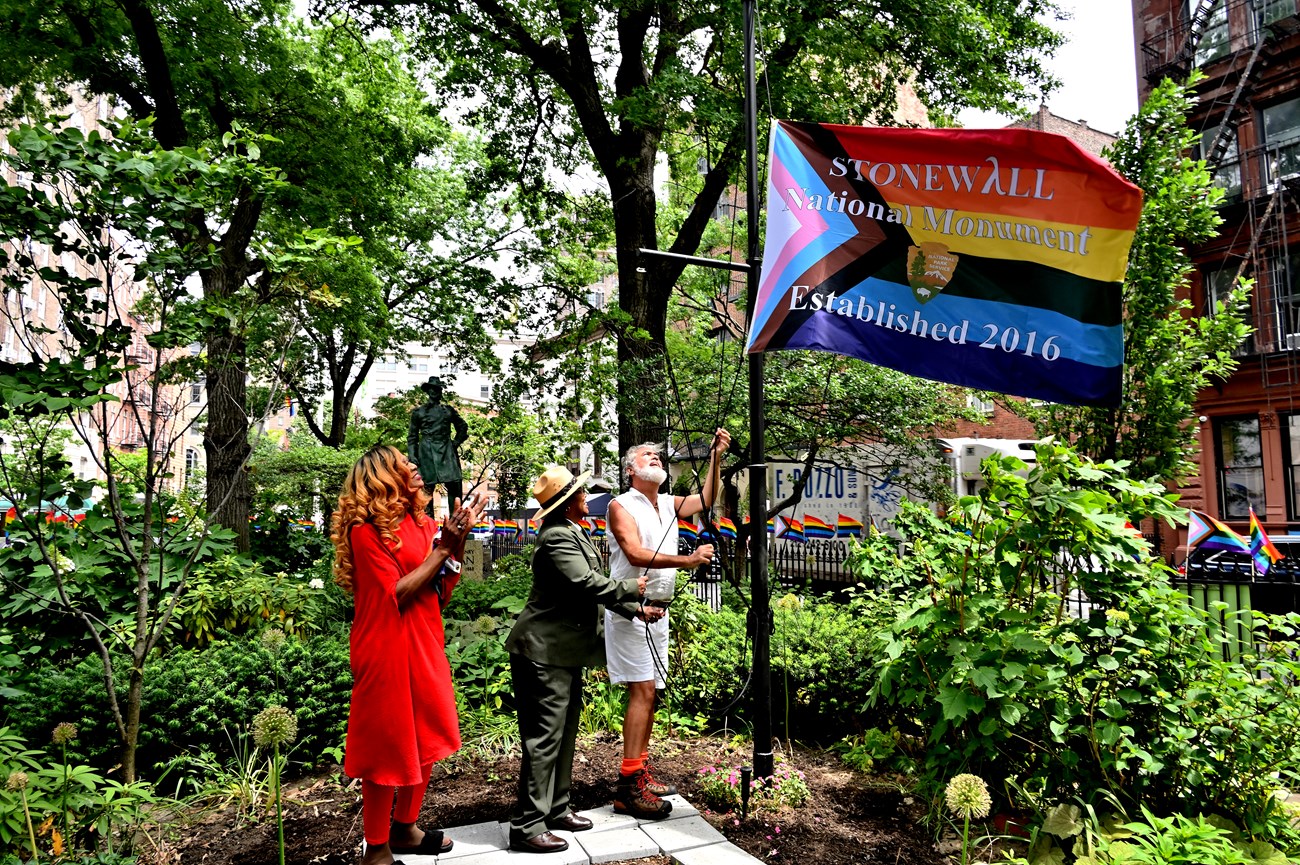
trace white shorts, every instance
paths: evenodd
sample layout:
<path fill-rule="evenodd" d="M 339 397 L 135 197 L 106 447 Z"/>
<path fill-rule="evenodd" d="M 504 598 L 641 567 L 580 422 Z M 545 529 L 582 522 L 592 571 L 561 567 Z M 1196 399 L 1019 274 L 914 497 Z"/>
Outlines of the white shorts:
<path fill-rule="evenodd" d="M 667 615 L 649 625 L 637 619 L 628 620 L 606 609 L 605 616 L 605 635 L 608 673 L 612 683 L 623 683 L 655 681 L 655 688 L 665 688 L 668 669 L 669 623 Z"/>

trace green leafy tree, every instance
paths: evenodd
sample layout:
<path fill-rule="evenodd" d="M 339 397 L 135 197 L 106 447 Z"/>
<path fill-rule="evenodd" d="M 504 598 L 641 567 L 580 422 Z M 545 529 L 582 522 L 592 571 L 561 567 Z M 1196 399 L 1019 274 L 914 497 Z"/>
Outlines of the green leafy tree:
<path fill-rule="evenodd" d="M 1237 368 L 1233 354 L 1250 332 L 1245 319 L 1249 286 L 1242 281 L 1206 316 L 1198 315 L 1185 297 L 1193 265 L 1186 249 L 1214 237 L 1222 220 L 1216 209 L 1224 191 L 1212 185 L 1212 176 L 1204 161 L 1191 158 L 1198 137 L 1185 123 L 1192 104 L 1192 88 L 1167 79 L 1157 86 L 1107 154 L 1116 170 L 1143 189 L 1144 203 L 1123 286 L 1125 356 L 1123 396 L 1118 408 L 1049 407 L 1039 425 L 1041 431 L 1070 439 L 1081 452 L 1094 458 L 1128 461 L 1136 475 L 1178 482 L 1194 470 L 1199 433 L 1191 421 L 1198 393 Z"/>
<path fill-rule="evenodd" d="M 257 138 L 232 136 L 220 148 L 160 147 L 147 124 L 108 124 L 109 134 L 23 124 L 10 133 L 3 168 L 26 182 L 0 186 L 0 279 L 22 291 L 44 291 L 59 315 L 57 329 L 5 309 L 25 359 L 0 366 L 4 421 L 46 447 L 14 471 L 14 453 L 0 450 L 0 495 L 19 503 L 20 516 L 10 529 L 16 542 L 0 550 L 0 572 L 7 585 L 4 617 L 48 648 L 64 639 L 75 655 L 88 648 L 100 658 L 111 711 L 122 746 L 122 774 L 134 780 L 145 661 L 168 631 L 175 606 L 194 567 L 226 547 L 234 535 L 210 528 L 203 514 L 178 508 L 170 487 L 172 453 L 185 426 L 175 405 L 191 372 L 187 347 L 214 318 L 236 312 L 229 299 L 195 294 L 186 280 L 220 254 L 206 230 L 187 221 L 193 213 L 210 213 L 215 222 L 231 217 L 232 189 L 263 197 L 277 188 L 278 172 L 256 161 Z M 41 434 L 53 423 L 71 430 L 92 455 L 101 486 L 94 507 L 79 524 L 64 518 L 91 499 L 93 481 L 75 477 L 56 437 Z M 122 439 L 133 442 L 136 452 L 124 459 L 112 449 Z M 316 255 L 316 240 L 303 243 L 307 256 Z M 114 655 L 126 658 L 125 668 L 114 664 Z"/>
<path fill-rule="evenodd" d="M 315 127 L 280 131 L 285 146 L 310 157 L 314 173 L 328 175 L 328 184 L 312 176 L 289 188 L 280 205 L 302 220 L 362 238 L 360 246 L 346 257 L 324 260 L 298 275 L 311 290 L 297 294 L 275 315 L 268 317 L 255 339 L 268 348 L 259 354 L 271 356 L 284 331 L 302 333 L 287 350 L 285 363 L 274 363 L 264 374 L 275 374 L 303 408 L 303 424 L 324 445 L 343 448 L 357 395 L 377 358 L 401 356 L 404 343 L 438 344 L 458 362 L 496 371 L 489 326 L 517 292 L 511 281 L 495 277 L 488 267 L 507 242 L 526 263 L 530 251 L 520 245 L 509 190 L 487 190 L 471 183 L 487 159 L 471 136 L 454 130 L 434 113 L 405 48 L 397 39 L 358 40 L 329 28 L 294 28 L 304 36 L 292 45 L 293 63 L 321 81 L 332 82 L 335 98 L 319 104 L 317 123 L 335 132 L 324 138 Z"/>
<path fill-rule="evenodd" d="M 547 176 L 593 170 L 605 186 L 600 215 L 583 222 L 608 231 L 617 271 L 618 311 L 602 324 L 617 340 L 619 446 L 663 438 L 663 418 L 644 394 L 661 391 L 670 294 L 685 265 L 680 261 L 640 255 L 641 247 L 694 255 L 723 192 L 735 182 L 744 159 L 742 92 L 743 31 L 740 9 L 734 4 L 705 8 L 686 3 L 561 3 L 545 7 L 523 2 L 424 0 L 400 4 L 367 0 L 341 0 L 341 5 L 372 15 L 375 23 L 410 31 L 417 47 L 437 63 L 447 97 L 465 97 L 472 115 L 491 131 L 489 150 L 525 188 L 552 202 Z M 891 1 L 877 4 L 809 2 L 765 4 L 759 33 L 762 101 L 775 116 L 841 122 L 893 122 L 900 85 L 910 84 L 941 121 L 964 106 L 1011 110 L 1049 82 L 1039 60 L 1060 41 L 1039 19 L 1058 9 L 1050 0 L 945 0 L 924 4 Z M 690 132 L 692 152 L 708 170 L 685 216 L 673 226 L 660 224 L 654 171 L 673 134 Z"/>

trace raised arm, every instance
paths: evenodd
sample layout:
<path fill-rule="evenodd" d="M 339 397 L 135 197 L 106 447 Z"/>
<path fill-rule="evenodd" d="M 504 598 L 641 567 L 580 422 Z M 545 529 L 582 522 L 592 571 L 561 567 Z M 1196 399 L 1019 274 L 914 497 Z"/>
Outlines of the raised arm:
<path fill-rule="evenodd" d="M 730 434 L 723 428 L 717 428 L 710 452 L 710 463 L 701 493 L 683 497 L 677 497 L 675 502 L 677 515 L 684 517 L 689 517 L 699 513 L 706 508 L 712 507 L 717 489 L 720 485 L 720 475 L 721 463 L 729 447 L 731 440 Z"/>

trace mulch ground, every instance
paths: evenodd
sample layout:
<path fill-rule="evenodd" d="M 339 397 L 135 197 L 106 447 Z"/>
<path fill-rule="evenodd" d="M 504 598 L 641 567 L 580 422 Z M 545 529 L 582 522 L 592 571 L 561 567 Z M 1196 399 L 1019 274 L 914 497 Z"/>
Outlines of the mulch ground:
<path fill-rule="evenodd" d="M 936 851 L 932 830 L 920 822 L 924 808 L 890 779 L 868 777 L 847 770 L 834 755 L 796 748 L 787 760 L 804 773 L 812 798 L 802 807 L 742 816 L 707 812 L 696 785 L 698 769 L 709 765 L 728 767 L 749 762 L 749 748 L 737 749 L 717 738 L 704 737 L 655 745 L 656 776 L 673 783 L 732 842 L 762 861 L 780 863 L 946 865 L 952 860 Z M 288 865 L 352 865 L 359 860 L 362 838 L 359 784 L 352 784 L 336 766 L 333 771 L 297 780 L 286 788 L 285 833 Z M 253 822 L 229 809 L 213 813 L 192 812 L 152 833 L 141 860 L 146 865 L 263 865 L 278 862 L 274 815 Z M 421 817 L 422 827 L 451 827 L 509 818 L 518 770 L 518 757 L 489 760 L 460 756 L 441 762 L 435 769 Z M 574 768 L 573 804 L 579 811 L 610 803 L 622 745 L 616 736 L 606 735 L 580 742 Z M 637 860 L 638 865 L 670 865 L 667 857 Z"/>

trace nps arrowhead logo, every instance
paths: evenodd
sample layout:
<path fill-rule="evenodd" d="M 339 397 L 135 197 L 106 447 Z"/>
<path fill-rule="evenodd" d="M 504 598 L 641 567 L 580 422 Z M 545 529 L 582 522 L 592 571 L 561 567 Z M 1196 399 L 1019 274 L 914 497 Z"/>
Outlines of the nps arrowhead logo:
<path fill-rule="evenodd" d="M 926 241 L 917 246 L 909 246 L 907 263 L 909 284 L 917 300 L 924 305 L 944 290 L 951 279 L 959 259 L 958 255 L 950 252 L 944 243 Z"/>

